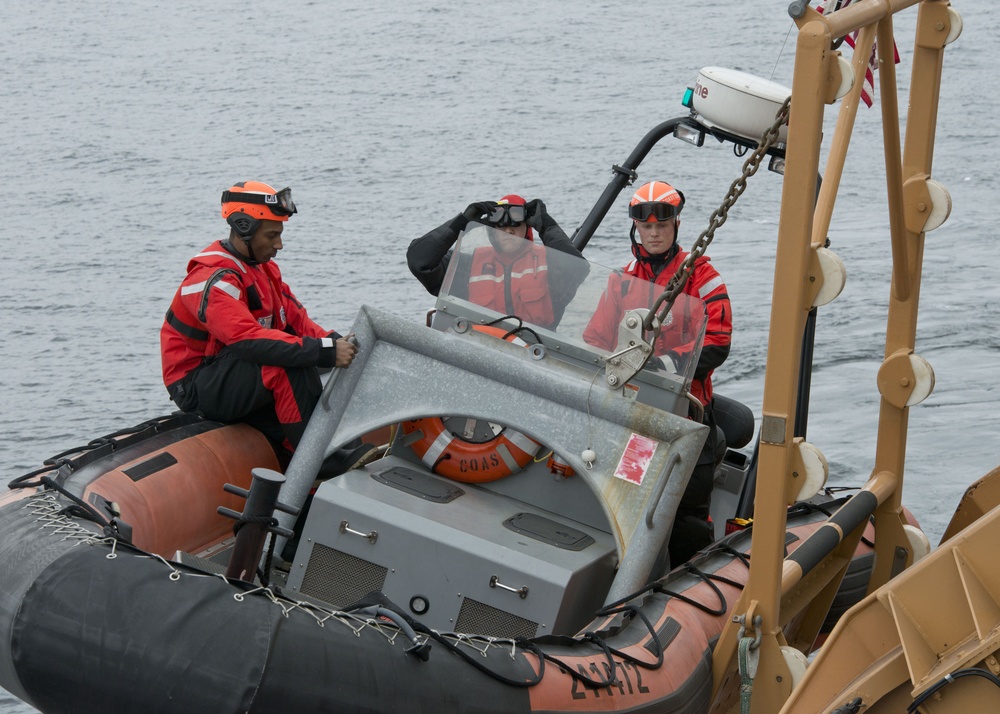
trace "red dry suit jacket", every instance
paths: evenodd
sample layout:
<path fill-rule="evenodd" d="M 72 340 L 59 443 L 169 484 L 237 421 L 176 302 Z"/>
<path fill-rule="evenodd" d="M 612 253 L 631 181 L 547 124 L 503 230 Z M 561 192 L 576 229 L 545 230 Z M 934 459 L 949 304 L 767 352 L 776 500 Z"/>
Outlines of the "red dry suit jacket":
<path fill-rule="evenodd" d="M 505 254 L 490 247 L 482 247 L 475 250 L 473 254 L 468 286 L 470 301 L 505 315 L 514 314 L 529 322 L 546 327 L 552 326 L 555 320 L 550 292 L 545 249 L 525 239 L 523 248 L 514 254 Z"/>
<path fill-rule="evenodd" d="M 168 387 L 186 376 L 207 358 L 216 355 L 225 346 L 241 357 L 260 364 L 290 367 L 309 366 L 333 366 L 336 355 L 335 341 L 341 335 L 324 329 L 312 320 L 282 278 L 278 266 L 272 261 L 252 265 L 226 247 L 218 240 L 189 261 L 185 278 L 174 296 L 160 333 L 163 382 Z"/>
<path fill-rule="evenodd" d="M 584 333 L 586 343 L 614 352 L 617 345 L 619 325 L 627 310 L 649 307 L 666 286 L 689 253 L 678 250 L 676 254 L 656 276 L 647 262 L 633 259 L 622 271 L 613 273 L 594 314 Z M 714 369 L 723 363 L 729 354 L 732 333 L 731 306 L 725 283 L 710 262 L 710 258 L 703 256 L 695 261 L 692 273 L 682 292 L 698 297 L 706 303 L 706 328 L 703 346 L 691 386 L 691 393 L 705 405 L 711 403 L 712 393 L 711 375 Z M 684 325 L 663 325 L 654 348 L 654 355 L 683 355 L 695 347 L 688 336 L 681 334 Z M 629 280 L 630 277 L 637 277 L 656 286 Z"/>

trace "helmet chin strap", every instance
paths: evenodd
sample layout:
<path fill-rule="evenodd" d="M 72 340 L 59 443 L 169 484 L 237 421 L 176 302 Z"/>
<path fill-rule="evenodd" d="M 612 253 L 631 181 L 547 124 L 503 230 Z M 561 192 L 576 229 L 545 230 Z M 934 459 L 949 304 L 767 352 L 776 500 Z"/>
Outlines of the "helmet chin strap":
<path fill-rule="evenodd" d="M 242 241 L 246 248 L 247 254 L 245 255 L 232 243 L 231 236 L 226 238 L 222 243 L 224 247 L 228 248 L 232 252 L 242 259 L 249 265 L 258 265 L 259 261 L 256 259 L 250 244 L 252 237 L 246 238 L 237 234 L 238 239 Z"/>
<path fill-rule="evenodd" d="M 252 265 L 256 265 L 260 262 L 256 258 L 252 249 L 251 242 L 253 236 L 247 237 L 240 236 L 240 238 L 244 243 L 246 247 L 248 255 L 248 264 Z"/>

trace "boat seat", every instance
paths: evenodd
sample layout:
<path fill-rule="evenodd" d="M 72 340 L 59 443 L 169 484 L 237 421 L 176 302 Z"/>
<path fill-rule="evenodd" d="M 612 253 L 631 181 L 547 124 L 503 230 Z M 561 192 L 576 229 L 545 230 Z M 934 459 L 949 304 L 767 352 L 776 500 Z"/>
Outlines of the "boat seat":
<path fill-rule="evenodd" d="M 755 427 L 755 420 L 752 410 L 745 405 L 717 393 L 713 397 L 713 411 L 717 425 L 722 429 L 728 448 L 741 448 L 749 444 L 754 435 Z"/>

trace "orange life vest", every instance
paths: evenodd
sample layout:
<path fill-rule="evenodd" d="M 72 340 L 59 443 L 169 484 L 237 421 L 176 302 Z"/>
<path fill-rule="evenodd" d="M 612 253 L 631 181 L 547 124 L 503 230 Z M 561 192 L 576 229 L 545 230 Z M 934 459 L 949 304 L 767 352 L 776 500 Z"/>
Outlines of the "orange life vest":
<path fill-rule="evenodd" d="M 490 247 L 479 248 L 474 252 L 469 281 L 469 301 L 505 315 L 516 315 L 525 321 L 544 327 L 551 327 L 555 322 L 548 281 L 548 269 L 544 248 L 527 241 L 523 249 L 509 257 Z"/>

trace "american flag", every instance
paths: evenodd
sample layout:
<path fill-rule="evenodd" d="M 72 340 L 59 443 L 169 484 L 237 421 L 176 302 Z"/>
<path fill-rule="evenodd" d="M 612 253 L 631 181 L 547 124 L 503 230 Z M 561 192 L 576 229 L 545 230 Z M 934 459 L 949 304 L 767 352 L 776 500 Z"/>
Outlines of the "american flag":
<path fill-rule="evenodd" d="M 861 100 L 869 107 L 873 106 L 874 88 L 874 73 L 878 67 L 877 43 L 873 43 L 871 55 L 866 69 L 864 81 L 861 92 Z M 832 5 L 830 13 L 843 8 L 851 4 L 852 0 L 824 0 L 815 9 L 821 14 L 825 13 L 827 4 Z M 858 32 L 854 32 L 844 37 L 849 46 L 854 49 Z M 894 41 L 893 45 L 894 63 L 898 64 L 901 59 Z"/>

